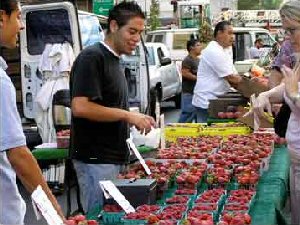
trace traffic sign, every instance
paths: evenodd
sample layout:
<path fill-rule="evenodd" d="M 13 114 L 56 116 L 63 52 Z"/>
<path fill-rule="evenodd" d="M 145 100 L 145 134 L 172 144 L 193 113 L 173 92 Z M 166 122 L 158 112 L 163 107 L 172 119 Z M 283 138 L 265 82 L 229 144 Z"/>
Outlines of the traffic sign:
<path fill-rule="evenodd" d="M 114 0 L 93 0 L 93 13 L 97 14 L 98 15 L 108 16 L 109 12 L 110 9 L 113 8 L 114 4 Z"/>

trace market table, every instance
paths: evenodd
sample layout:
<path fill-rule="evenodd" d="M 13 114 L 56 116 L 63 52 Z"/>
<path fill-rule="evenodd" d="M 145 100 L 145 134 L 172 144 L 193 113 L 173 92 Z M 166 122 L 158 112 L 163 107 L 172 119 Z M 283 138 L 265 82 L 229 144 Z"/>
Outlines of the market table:
<path fill-rule="evenodd" d="M 54 160 L 61 161 L 61 160 L 65 161 L 65 184 L 67 191 L 67 210 L 66 214 L 68 217 L 71 213 L 71 189 L 74 185 L 76 188 L 76 196 L 78 208 L 78 211 L 83 212 L 83 208 L 80 199 L 79 186 L 76 178 L 75 180 L 75 184 L 71 184 L 71 179 L 77 175 L 74 172 L 72 162 L 70 158 L 69 157 L 69 149 L 63 148 L 37 148 L 32 151 L 32 153 L 37 160 L 49 161 L 53 161 Z"/>
<path fill-rule="evenodd" d="M 263 173 L 262 177 L 261 177 L 257 187 L 257 193 L 255 201 L 253 206 L 250 211 L 250 214 L 252 218 L 252 225 L 274 225 L 278 224 L 282 225 L 287 224 L 286 219 L 282 215 L 282 211 L 285 205 L 289 190 L 289 173 L 290 161 L 288 152 L 286 147 L 282 146 L 283 147 L 276 147 L 270 160 L 269 166 L 269 170 Z M 93 211 L 87 213 L 88 219 L 97 219 L 101 209 L 97 206 Z"/>
<path fill-rule="evenodd" d="M 256 200 L 250 212 L 252 219 L 252 225 L 266 225 L 285 224 L 286 221 L 282 221 L 279 223 L 278 219 L 286 219 L 282 215 L 282 211 L 285 205 L 289 190 L 289 174 L 290 160 L 288 152 L 286 147 L 280 147 L 275 149 L 270 161 L 269 166 L 269 170 L 265 172 L 260 179 L 259 183 L 258 183 Z"/>
<path fill-rule="evenodd" d="M 67 192 L 67 211 L 66 215 L 69 216 L 71 213 L 71 189 L 74 185 L 76 188 L 76 197 L 77 201 L 78 209 L 79 212 L 83 212 L 82 204 L 81 203 L 80 199 L 79 186 L 77 180 L 77 178 L 75 178 L 75 183 L 73 186 L 71 183 L 71 179 L 77 176 L 74 172 L 73 165 L 71 160 L 69 157 L 69 149 L 65 148 L 37 148 L 32 151 L 33 156 L 38 160 L 49 161 L 59 161 L 64 160 L 65 162 L 65 180 Z M 153 155 L 153 148 L 150 148 L 145 146 L 141 146 L 139 147 L 138 148 L 139 152 L 144 156 L 148 157 Z"/>

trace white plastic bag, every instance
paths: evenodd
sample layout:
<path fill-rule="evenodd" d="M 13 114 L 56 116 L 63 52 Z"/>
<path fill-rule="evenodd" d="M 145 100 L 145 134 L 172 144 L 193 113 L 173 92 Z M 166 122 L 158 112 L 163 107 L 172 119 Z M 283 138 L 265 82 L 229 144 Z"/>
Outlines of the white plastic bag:
<path fill-rule="evenodd" d="M 161 129 L 159 128 L 154 128 L 146 135 L 145 140 L 145 146 L 152 148 L 158 148 L 160 143 L 160 137 Z"/>
<path fill-rule="evenodd" d="M 161 132 L 160 128 L 152 128 L 150 132 L 147 135 L 143 134 L 142 134 L 133 126 L 131 129 L 131 135 L 133 142 L 136 146 L 141 146 L 143 145 L 152 148 L 157 148 L 159 147 L 160 139 L 160 132 Z"/>

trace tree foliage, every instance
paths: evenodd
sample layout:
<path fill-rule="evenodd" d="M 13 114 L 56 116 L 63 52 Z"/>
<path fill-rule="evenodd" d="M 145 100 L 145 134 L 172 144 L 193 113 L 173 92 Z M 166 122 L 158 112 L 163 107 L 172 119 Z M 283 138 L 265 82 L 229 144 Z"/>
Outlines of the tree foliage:
<path fill-rule="evenodd" d="M 150 13 L 150 29 L 153 30 L 157 29 L 160 25 L 159 14 L 159 4 L 158 0 L 151 0 Z"/>
<path fill-rule="evenodd" d="M 211 41 L 212 39 L 213 41 L 213 31 L 212 27 L 208 21 L 206 20 L 204 20 L 201 25 L 199 30 L 200 42 L 203 43 L 207 43 Z"/>
<path fill-rule="evenodd" d="M 267 9 L 265 10 L 274 9 L 278 9 L 280 5 L 283 1 L 284 0 L 250 0 L 252 1 L 246 0 L 238 0 L 238 9 L 241 10 L 260 10 Z"/>

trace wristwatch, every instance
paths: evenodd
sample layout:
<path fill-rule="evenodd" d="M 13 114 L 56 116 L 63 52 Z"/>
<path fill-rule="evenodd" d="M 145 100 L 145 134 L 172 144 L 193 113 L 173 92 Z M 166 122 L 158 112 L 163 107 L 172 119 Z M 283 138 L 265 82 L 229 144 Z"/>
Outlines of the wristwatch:
<path fill-rule="evenodd" d="M 293 96 L 289 96 L 290 99 L 293 103 L 294 104 L 298 103 L 296 102 L 300 100 L 300 95 L 298 92 L 298 94 Z"/>

